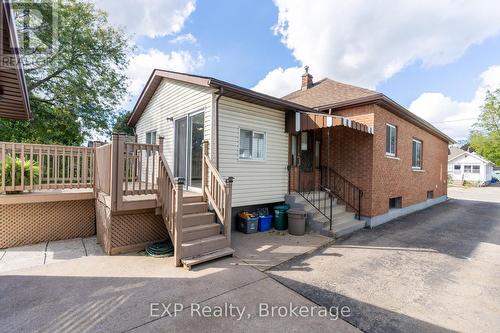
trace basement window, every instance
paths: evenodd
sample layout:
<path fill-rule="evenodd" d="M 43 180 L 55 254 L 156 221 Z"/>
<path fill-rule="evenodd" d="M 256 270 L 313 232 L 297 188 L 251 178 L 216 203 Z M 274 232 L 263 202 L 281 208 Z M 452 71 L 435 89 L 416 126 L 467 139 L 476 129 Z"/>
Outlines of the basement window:
<path fill-rule="evenodd" d="M 434 198 L 434 194 L 432 190 L 431 191 L 427 191 L 427 199 L 432 199 Z"/>
<path fill-rule="evenodd" d="M 390 198 L 389 201 L 389 209 L 397 209 L 401 208 L 402 197 L 396 197 L 394 198 Z"/>

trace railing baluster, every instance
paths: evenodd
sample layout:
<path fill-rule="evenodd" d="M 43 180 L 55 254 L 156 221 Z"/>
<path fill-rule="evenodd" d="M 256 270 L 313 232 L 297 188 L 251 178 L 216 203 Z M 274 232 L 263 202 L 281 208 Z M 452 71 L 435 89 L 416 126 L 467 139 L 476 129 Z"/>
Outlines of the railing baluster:
<path fill-rule="evenodd" d="M 6 158 L 6 145 L 4 142 L 2 145 L 2 160 L 1 158 L 2 166 L 1 174 L 2 180 L 2 192 L 5 192 L 5 182 L 6 174 L 5 170 Z"/>
<path fill-rule="evenodd" d="M 12 180 L 11 182 L 12 186 L 12 191 L 15 191 L 15 164 L 16 164 L 15 143 L 12 144 L 11 160 L 11 164 L 12 172 L 11 176 Z"/>

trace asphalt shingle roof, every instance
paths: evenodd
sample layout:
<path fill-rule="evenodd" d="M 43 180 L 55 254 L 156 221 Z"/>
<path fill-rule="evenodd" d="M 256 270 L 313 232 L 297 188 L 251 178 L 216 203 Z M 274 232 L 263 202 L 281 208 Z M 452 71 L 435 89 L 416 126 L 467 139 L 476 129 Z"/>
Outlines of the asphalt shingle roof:
<path fill-rule="evenodd" d="M 283 99 L 312 108 L 356 99 L 366 97 L 381 95 L 378 92 L 363 88 L 339 82 L 326 78 L 313 84 L 311 88 L 304 90 L 299 90 L 282 97 Z"/>

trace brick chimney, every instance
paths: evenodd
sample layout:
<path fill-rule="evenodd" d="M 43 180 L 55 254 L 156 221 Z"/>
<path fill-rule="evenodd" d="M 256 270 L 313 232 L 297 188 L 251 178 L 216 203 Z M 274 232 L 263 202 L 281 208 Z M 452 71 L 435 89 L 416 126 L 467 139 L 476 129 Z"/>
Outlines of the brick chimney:
<path fill-rule="evenodd" d="M 313 85 L 313 77 L 312 75 L 308 73 L 309 67 L 310 66 L 305 66 L 304 69 L 305 69 L 305 73 L 302 76 L 302 81 L 301 90 L 306 90 L 312 87 Z"/>

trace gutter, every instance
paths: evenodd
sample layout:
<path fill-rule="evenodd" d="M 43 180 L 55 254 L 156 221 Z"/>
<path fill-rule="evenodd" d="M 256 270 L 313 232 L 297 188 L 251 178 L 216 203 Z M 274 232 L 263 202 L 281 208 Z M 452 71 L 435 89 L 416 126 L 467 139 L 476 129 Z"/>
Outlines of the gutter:
<path fill-rule="evenodd" d="M 224 92 L 224 88 L 220 86 L 218 95 L 216 99 L 215 107 L 216 125 L 216 148 L 216 167 L 218 171 L 219 169 L 219 101 L 222 96 L 223 96 Z"/>

